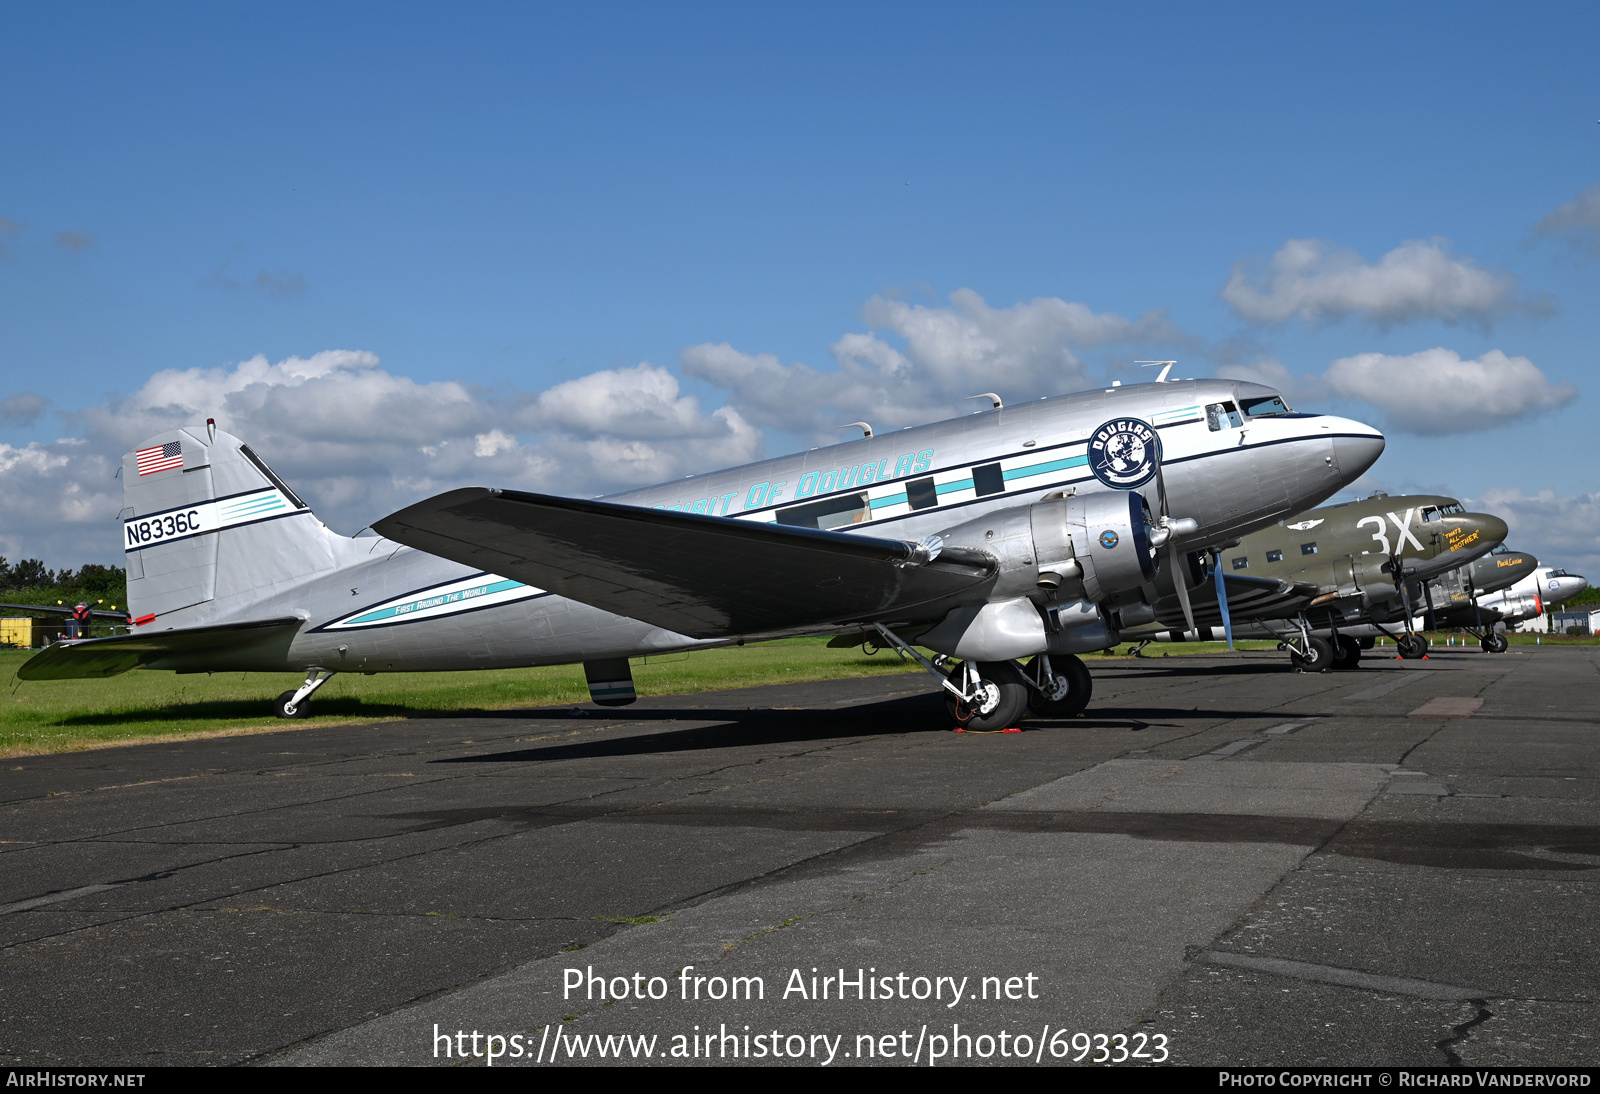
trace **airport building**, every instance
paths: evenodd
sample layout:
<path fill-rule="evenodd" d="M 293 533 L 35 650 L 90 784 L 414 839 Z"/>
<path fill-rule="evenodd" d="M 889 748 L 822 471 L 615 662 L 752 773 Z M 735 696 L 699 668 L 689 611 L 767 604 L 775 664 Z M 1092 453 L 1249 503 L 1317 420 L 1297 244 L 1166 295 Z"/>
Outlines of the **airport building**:
<path fill-rule="evenodd" d="M 1548 615 L 1552 624 L 1551 629 L 1556 633 L 1566 633 L 1569 627 L 1580 627 L 1588 634 L 1594 634 L 1600 627 L 1600 608 L 1592 608 L 1586 607 L 1566 610 L 1558 610 Z"/>

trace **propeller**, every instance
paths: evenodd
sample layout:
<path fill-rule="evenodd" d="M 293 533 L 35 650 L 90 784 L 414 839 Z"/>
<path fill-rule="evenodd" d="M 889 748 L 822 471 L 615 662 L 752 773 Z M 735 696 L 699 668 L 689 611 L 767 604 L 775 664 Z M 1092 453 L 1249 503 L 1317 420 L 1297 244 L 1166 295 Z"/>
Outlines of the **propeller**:
<path fill-rule="evenodd" d="M 1414 635 L 1414 613 L 1408 587 L 1399 554 L 1391 555 L 1391 567 L 1397 588 L 1401 595 L 1405 614 L 1405 628 L 1408 635 Z"/>
<path fill-rule="evenodd" d="M 1168 496 L 1165 485 L 1163 469 L 1163 455 L 1157 437 L 1156 480 L 1160 514 L 1160 524 L 1166 535 L 1165 542 L 1175 587 L 1188 630 L 1193 631 L 1197 630 L 1184 569 L 1177 543 L 1176 529 L 1170 516 Z"/>
<path fill-rule="evenodd" d="M 1212 574 L 1218 597 L 1218 602 L 1227 643 L 1230 651 L 1234 650 L 1234 642 L 1225 582 L 1221 568 L 1221 553 L 1219 549 L 1213 555 Z"/>
<path fill-rule="evenodd" d="M 1422 588 L 1427 609 L 1429 631 L 1437 631 L 1437 623 L 1433 601 L 1431 594 L 1431 582 L 1427 581 L 1422 581 Z"/>

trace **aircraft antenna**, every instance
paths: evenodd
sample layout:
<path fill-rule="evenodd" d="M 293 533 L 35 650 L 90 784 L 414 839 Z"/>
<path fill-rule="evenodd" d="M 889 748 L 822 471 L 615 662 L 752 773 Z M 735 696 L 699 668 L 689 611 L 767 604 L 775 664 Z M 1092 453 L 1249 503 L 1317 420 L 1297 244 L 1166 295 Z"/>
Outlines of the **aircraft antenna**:
<path fill-rule="evenodd" d="M 865 438 L 869 439 L 874 436 L 874 432 L 869 423 L 863 421 L 849 423 L 834 428 L 837 429 L 846 429 L 854 427 L 859 427 L 863 430 Z"/>
<path fill-rule="evenodd" d="M 1178 362 L 1175 360 L 1166 360 L 1162 361 L 1136 361 L 1135 364 L 1143 367 L 1147 367 L 1159 365 L 1164 366 L 1154 382 L 1158 383 L 1167 382 L 1168 375 Z"/>
<path fill-rule="evenodd" d="M 1003 404 L 1001 398 L 998 394 L 991 392 L 986 392 L 977 395 L 966 397 L 968 400 L 986 398 L 990 400 L 995 410 L 1003 409 Z"/>

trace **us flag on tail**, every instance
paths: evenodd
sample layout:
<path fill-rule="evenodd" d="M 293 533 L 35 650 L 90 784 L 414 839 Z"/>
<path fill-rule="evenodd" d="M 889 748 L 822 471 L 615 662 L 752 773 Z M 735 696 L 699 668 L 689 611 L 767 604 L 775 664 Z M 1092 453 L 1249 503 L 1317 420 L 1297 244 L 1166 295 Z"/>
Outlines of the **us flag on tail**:
<path fill-rule="evenodd" d="M 135 451 L 137 471 L 140 476 L 148 475 L 175 468 L 181 468 L 183 464 L 181 449 L 181 442 L 176 441 Z"/>

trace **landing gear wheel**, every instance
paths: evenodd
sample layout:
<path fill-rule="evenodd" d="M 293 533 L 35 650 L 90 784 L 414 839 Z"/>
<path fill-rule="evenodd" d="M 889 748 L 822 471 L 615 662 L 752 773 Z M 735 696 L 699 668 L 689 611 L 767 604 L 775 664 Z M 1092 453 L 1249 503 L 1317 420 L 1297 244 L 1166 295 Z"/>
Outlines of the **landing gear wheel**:
<path fill-rule="evenodd" d="M 1358 640 L 1348 635 L 1341 634 L 1337 637 L 1337 641 L 1334 647 L 1332 667 L 1336 670 L 1349 670 L 1359 668 L 1362 648 Z"/>
<path fill-rule="evenodd" d="M 1485 652 L 1498 654 L 1506 652 L 1509 647 L 1509 641 L 1503 634 L 1493 633 L 1484 636 L 1480 644 Z"/>
<path fill-rule="evenodd" d="M 1375 637 L 1363 637 L 1358 640 L 1358 645 L 1361 650 L 1370 650 L 1375 648 L 1376 642 Z"/>
<path fill-rule="evenodd" d="M 1306 642 L 1307 651 L 1304 655 L 1291 650 L 1291 664 L 1298 672 L 1328 672 L 1333 666 L 1334 653 L 1331 644 L 1319 637 L 1313 636 Z"/>
<path fill-rule="evenodd" d="M 1406 634 L 1395 640 L 1399 655 L 1403 659 L 1420 659 L 1426 655 L 1428 647 L 1427 639 L 1418 634 Z"/>
<path fill-rule="evenodd" d="M 295 689 L 280 694 L 275 701 L 274 707 L 277 717 L 284 719 L 296 719 L 308 717 L 310 704 L 309 699 L 302 700 L 292 711 L 288 710 L 288 705 L 296 693 Z"/>
<path fill-rule="evenodd" d="M 945 691 L 947 712 L 959 728 L 980 731 L 997 730 L 1016 726 L 1027 706 L 1029 689 L 1016 665 L 1007 661 L 973 663 L 979 675 L 978 694 L 970 704 L 962 701 Z M 947 675 L 953 685 L 961 689 L 966 679 L 966 668 L 965 664 L 954 666 Z"/>
<path fill-rule="evenodd" d="M 1079 657 L 1072 655 L 1050 655 L 1049 663 L 1056 682 L 1054 693 L 1046 695 L 1029 687 L 1027 706 L 1035 715 L 1050 718 L 1072 718 L 1086 708 L 1092 695 L 1093 678 Z M 1026 667 L 1025 673 L 1029 679 L 1037 679 L 1038 657 Z"/>

